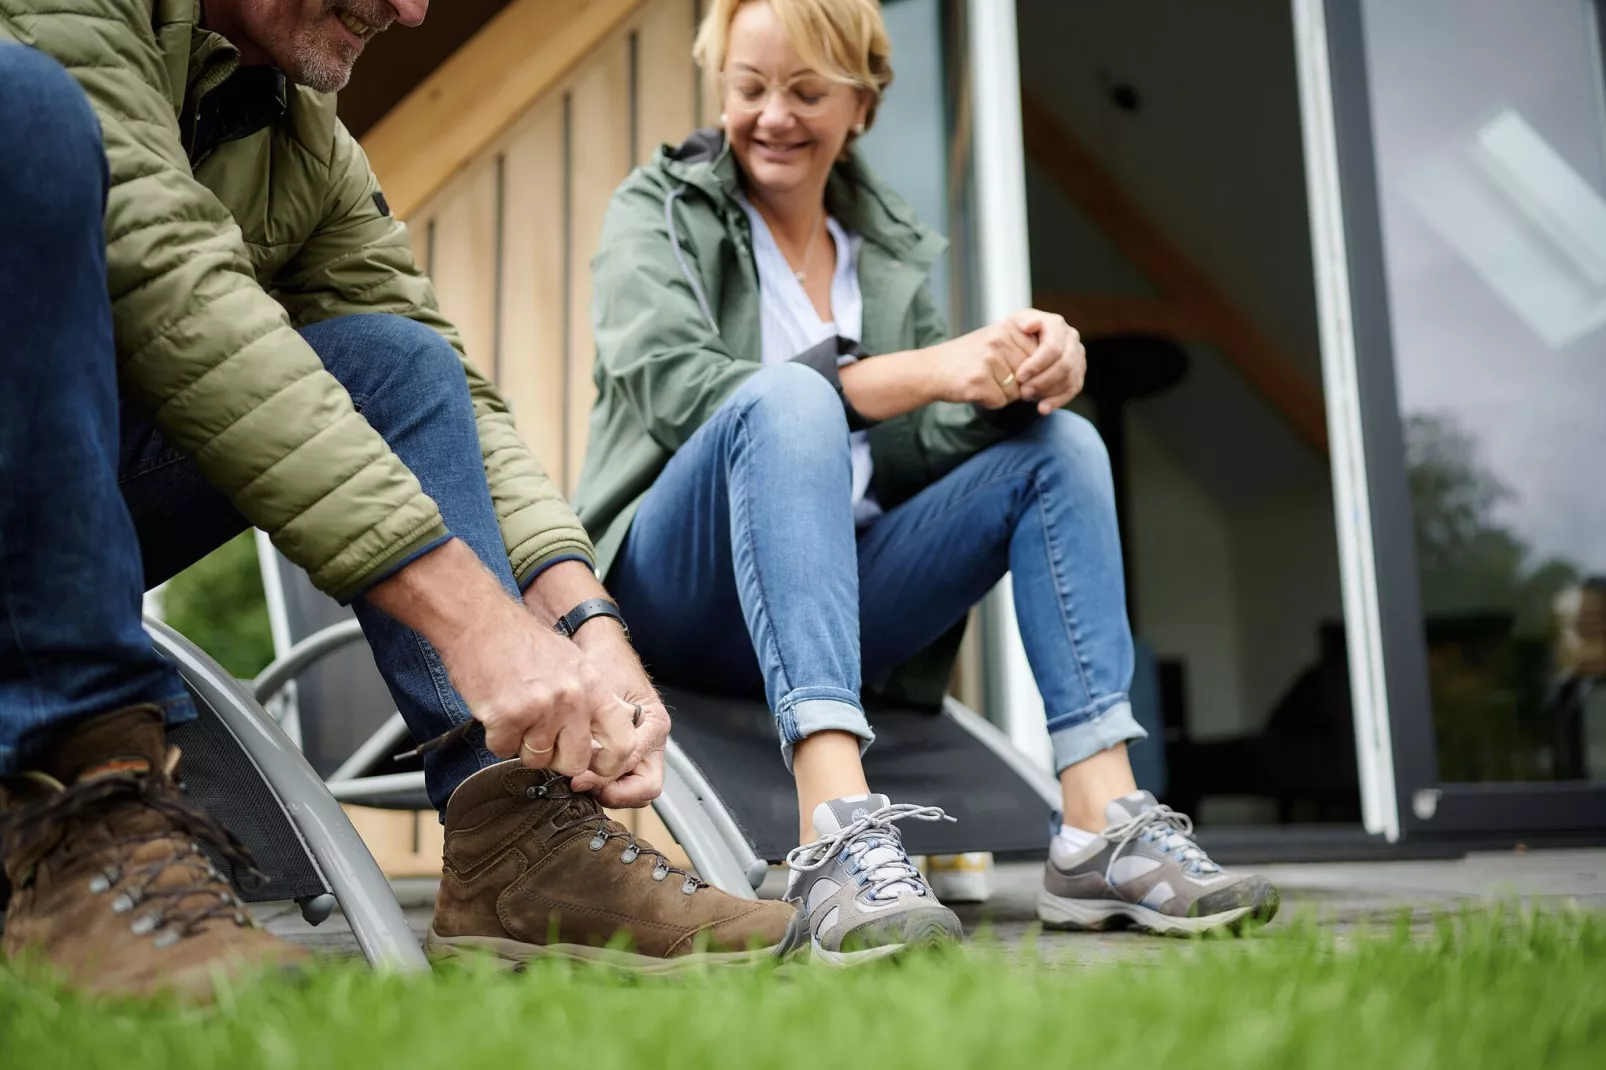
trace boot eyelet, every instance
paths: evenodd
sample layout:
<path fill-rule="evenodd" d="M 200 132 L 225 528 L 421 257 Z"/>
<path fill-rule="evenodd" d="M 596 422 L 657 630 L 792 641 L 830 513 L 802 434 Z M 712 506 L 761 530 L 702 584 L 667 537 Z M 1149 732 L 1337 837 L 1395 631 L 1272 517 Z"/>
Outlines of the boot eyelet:
<path fill-rule="evenodd" d="M 666 879 L 669 873 L 669 869 L 667 865 L 661 863 L 653 869 L 651 876 L 654 881 L 660 882 Z"/>
<path fill-rule="evenodd" d="M 122 893 L 111 903 L 111 912 L 120 914 L 129 911 L 139 903 L 139 896 L 131 890 Z"/>
<path fill-rule="evenodd" d="M 591 839 L 588 844 L 589 849 L 594 852 L 600 851 L 606 843 L 606 838 L 603 834 L 599 833 Z"/>
<path fill-rule="evenodd" d="M 89 883 L 89 891 L 93 894 L 101 894 L 109 890 L 120 880 L 121 874 L 115 867 L 106 869 L 106 870 L 92 878 Z"/>
<path fill-rule="evenodd" d="M 697 882 L 689 877 L 684 882 L 681 890 L 684 895 L 691 896 L 697 889 Z"/>
<path fill-rule="evenodd" d="M 620 861 L 624 864 L 630 864 L 634 862 L 639 855 L 640 849 L 638 845 L 634 844 L 629 844 L 620 855 Z"/>
<path fill-rule="evenodd" d="M 158 949 L 163 949 L 177 943 L 182 938 L 182 934 L 178 928 L 169 928 L 164 930 L 155 937 L 153 944 Z"/>
<path fill-rule="evenodd" d="M 526 790 L 525 795 L 530 799 L 545 798 L 548 794 L 548 787 L 545 783 L 532 786 Z"/>
<path fill-rule="evenodd" d="M 136 935 L 144 935 L 153 931 L 160 926 L 163 920 L 158 914 L 153 912 L 136 918 L 130 925 L 130 931 Z"/>

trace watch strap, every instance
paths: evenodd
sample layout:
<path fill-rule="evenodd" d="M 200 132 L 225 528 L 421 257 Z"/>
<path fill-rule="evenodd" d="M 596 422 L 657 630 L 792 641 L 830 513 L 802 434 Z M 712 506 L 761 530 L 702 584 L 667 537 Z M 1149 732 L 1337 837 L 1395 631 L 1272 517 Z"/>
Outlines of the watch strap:
<path fill-rule="evenodd" d="M 629 630 L 618 606 L 613 602 L 604 598 L 594 598 L 582 602 L 558 619 L 554 626 L 554 630 L 570 639 L 587 622 L 597 617 L 610 617 L 618 621 L 628 640 Z"/>

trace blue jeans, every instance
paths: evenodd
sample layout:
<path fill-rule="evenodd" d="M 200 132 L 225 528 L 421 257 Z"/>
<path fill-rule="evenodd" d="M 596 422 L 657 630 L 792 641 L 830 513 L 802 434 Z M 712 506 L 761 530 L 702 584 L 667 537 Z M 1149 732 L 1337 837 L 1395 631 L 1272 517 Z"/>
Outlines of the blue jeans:
<path fill-rule="evenodd" d="M 751 377 L 673 457 L 643 500 L 608 579 L 648 668 L 666 680 L 707 689 L 764 692 L 777 719 L 783 754 L 812 733 L 834 728 L 873 740 L 860 700 L 861 680 L 885 673 L 947 632 L 1009 571 L 1026 652 L 1046 707 L 1057 767 L 1062 769 L 1116 744 L 1145 738 L 1127 699 L 1133 665 L 1109 461 L 1097 431 L 1075 414 L 1059 412 L 978 454 L 863 529 L 855 530 L 850 505 L 850 437 L 839 398 L 821 375 L 799 364 L 766 367 Z"/>
<path fill-rule="evenodd" d="M 120 410 L 102 225 L 107 179 L 98 123 L 74 81 L 53 61 L 22 47 L 0 43 L 0 143 L 9 147 L 0 164 L 0 442 L 0 746 L 0 775 L 26 765 L 55 730 L 75 719 L 145 701 L 163 706 L 170 724 L 192 719 L 196 713 L 174 668 L 155 654 L 139 623 L 142 594 L 249 526 L 185 455 L 165 443 L 145 419 Z M 363 314 L 311 325 L 301 334 L 439 506 L 449 530 L 473 549 L 513 596 L 517 594 L 486 480 L 467 382 L 454 349 L 435 331 L 401 317 Z M 416 738 L 430 738 L 471 717 L 428 641 L 358 599 L 355 608 L 383 676 Z M 425 763 L 431 798 L 441 808 L 458 782 L 496 759 L 478 743 L 433 752 Z"/>

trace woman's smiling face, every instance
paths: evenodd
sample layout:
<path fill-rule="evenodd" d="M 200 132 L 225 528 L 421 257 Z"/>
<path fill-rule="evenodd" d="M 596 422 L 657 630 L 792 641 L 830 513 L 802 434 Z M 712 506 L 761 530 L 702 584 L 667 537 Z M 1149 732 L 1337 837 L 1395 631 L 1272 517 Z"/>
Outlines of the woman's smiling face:
<path fill-rule="evenodd" d="M 864 121 L 867 109 L 866 94 L 809 68 L 792 45 L 784 27 L 767 2 L 755 0 L 738 8 L 731 22 L 722 79 L 725 129 L 732 149 L 755 194 L 761 197 L 783 195 L 799 189 L 823 188 L 828 172 L 839 157 L 855 125 Z"/>

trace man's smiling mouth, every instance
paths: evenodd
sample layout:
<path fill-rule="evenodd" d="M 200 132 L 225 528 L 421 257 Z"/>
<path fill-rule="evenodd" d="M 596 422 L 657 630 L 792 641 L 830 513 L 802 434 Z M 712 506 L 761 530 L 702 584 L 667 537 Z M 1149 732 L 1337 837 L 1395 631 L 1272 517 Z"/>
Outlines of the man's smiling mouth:
<path fill-rule="evenodd" d="M 365 40 L 372 33 L 373 29 L 369 24 L 349 14 L 343 12 L 337 13 L 337 17 L 345 27 L 358 37 Z"/>

